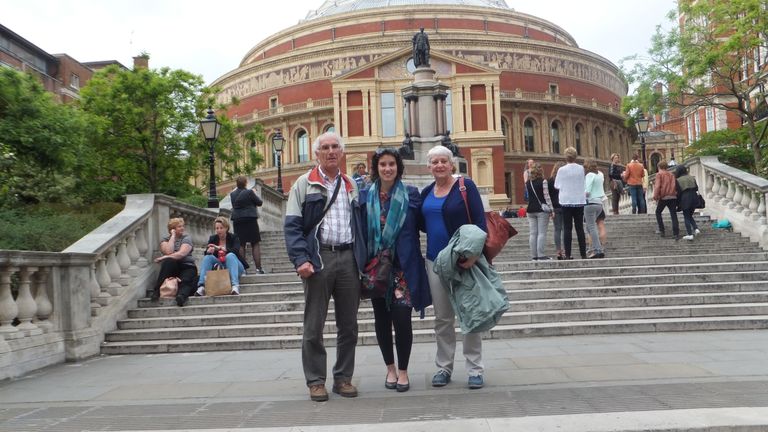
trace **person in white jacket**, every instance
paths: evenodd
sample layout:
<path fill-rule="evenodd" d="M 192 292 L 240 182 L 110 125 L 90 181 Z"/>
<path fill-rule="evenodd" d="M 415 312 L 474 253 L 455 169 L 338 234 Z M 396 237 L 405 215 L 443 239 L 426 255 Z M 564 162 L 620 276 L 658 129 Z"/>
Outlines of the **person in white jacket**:
<path fill-rule="evenodd" d="M 578 154 L 575 148 L 569 146 L 565 151 L 566 160 L 567 164 L 558 170 L 555 182 L 555 188 L 559 190 L 559 202 L 562 209 L 563 219 L 563 240 L 566 259 L 573 259 L 571 254 L 572 238 L 572 232 L 575 226 L 581 259 L 586 259 L 586 245 L 583 227 L 584 208 L 586 204 L 585 191 L 585 175 L 583 167 L 575 162 Z"/>

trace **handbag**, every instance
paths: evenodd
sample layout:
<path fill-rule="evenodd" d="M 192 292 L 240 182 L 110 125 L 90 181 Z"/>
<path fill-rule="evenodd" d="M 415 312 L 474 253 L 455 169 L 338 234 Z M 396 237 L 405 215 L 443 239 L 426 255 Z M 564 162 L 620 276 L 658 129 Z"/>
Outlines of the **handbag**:
<path fill-rule="evenodd" d="M 706 205 L 706 204 L 705 200 L 703 196 L 697 193 L 696 198 L 696 203 L 695 208 L 698 209 L 704 209 Z"/>
<path fill-rule="evenodd" d="M 229 271 L 225 269 L 219 269 L 217 270 L 211 270 L 206 273 L 205 282 L 205 292 L 206 296 L 215 296 L 228 295 L 232 293 L 232 287 L 231 285 Z"/>
<path fill-rule="evenodd" d="M 487 229 L 487 235 L 483 251 L 483 253 L 489 263 L 498 255 L 510 238 L 517 234 L 517 232 L 508 221 L 493 211 L 485 212 Z M 467 213 L 469 223 L 472 223 L 471 217 L 468 205 L 467 195 L 463 177 L 459 177 L 459 188 Z"/>
<path fill-rule="evenodd" d="M 176 277 L 167 277 L 163 282 L 160 287 L 160 298 L 175 298 L 178 292 L 178 286 L 180 279 Z"/>
<path fill-rule="evenodd" d="M 391 249 L 382 249 L 377 255 L 372 258 L 364 268 L 362 292 L 363 296 L 367 298 L 379 298 L 385 296 L 389 287 L 393 273 L 393 263 Z"/>

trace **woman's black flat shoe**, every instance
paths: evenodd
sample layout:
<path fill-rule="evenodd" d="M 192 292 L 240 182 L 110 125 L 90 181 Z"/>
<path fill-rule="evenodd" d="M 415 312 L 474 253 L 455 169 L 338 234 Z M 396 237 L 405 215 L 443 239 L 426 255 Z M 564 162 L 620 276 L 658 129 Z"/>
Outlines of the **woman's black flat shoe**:
<path fill-rule="evenodd" d="M 410 383 L 402 384 L 397 383 L 396 386 L 396 391 L 399 392 L 404 392 L 408 391 L 410 387 L 409 384 Z"/>
<path fill-rule="evenodd" d="M 385 380 L 385 388 L 390 389 L 396 389 L 398 386 L 397 381 L 391 382 Z"/>

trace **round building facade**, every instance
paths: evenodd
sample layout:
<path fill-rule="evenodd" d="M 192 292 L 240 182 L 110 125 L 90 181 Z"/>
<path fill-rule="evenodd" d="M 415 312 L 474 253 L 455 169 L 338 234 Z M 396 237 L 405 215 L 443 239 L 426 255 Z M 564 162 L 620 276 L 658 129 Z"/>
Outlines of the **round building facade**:
<path fill-rule="evenodd" d="M 502 0 L 411 1 L 406 5 L 370 0 L 331 0 L 308 14 L 305 20 L 260 42 L 245 55 L 239 67 L 216 80 L 219 102 L 240 101 L 229 108 L 226 114 L 247 129 L 258 123 L 264 127 L 267 142 L 255 144 L 268 161 L 254 175 L 274 186 L 277 175 L 270 137 L 279 129 L 286 139 L 282 171 L 285 190 L 314 164 L 310 144 L 319 134 L 332 129 L 343 137 L 346 145 L 344 166 L 348 174 L 361 161 L 368 165 L 374 150 L 380 146 L 400 147 L 407 131 L 407 103 L 402 92 L 413 80 L 411 37 L 422 28 L 430 36 L 430 65 L 440 83 L 449 89 L 444 103 L 446 129 L 466 160 L 468 173 L 488 194 L 492 208 L 523 202 L 522 174 L 527 158 L 541 162 L 547 174 L 553 163 L 562 159 L 564 148 L 574 146 L 583 158 L 595 158 L 605 165 L 613 152 L 628 158 L 633 136 L 625 127 L 619 104 L 628 91 L 617 67 L 603 57 L 579 48 L 575 40 L 561 27 L 542 19 L 510 9 Z"/>

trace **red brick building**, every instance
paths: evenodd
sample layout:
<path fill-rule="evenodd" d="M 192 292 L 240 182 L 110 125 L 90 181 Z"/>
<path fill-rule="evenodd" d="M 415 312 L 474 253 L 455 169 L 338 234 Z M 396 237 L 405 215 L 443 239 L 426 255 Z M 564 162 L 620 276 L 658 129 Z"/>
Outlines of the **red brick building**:
<path fill-rule="evenodd" d="M 611 153 L 628 154 L 632 139 L 618 106 L 628 90 L 616 66 L 603 57 L 580 48 L 567 31 L 551 22 L 510 9 L 503 0 L 423 1 L 408 5 L 386 6 L 371 0 L 328 0 L 298 24 L 264 39 L 247 52 L 238 67 L 212 83 L 222 89 L 217 98 L 223 103 L 237 97 L 241 102 L 226 113 L 245 126 L 261 123 L 267 132 L 267 142 L 256 144 L 269 162 L 255 175 L 274 185 L 276 173 L 269 140 L 278 127 L 287 139 L 283 175 L 286 191 L 296 178 L 312 166 L 311 140 L 330 128 L 345 137 L 347 173 L 360 161 L 368 162 L 378 146 L 400 146 L 405 134 L 403 88 L 412 82 L 411 38 L 422 26 L 430 38 L 432 66 L 439 81 L 449 87 L 446 105 L 448 128 L 468 163 L 469 175 L 488 192 L 492 203 L 522 202 L 522 172 L 527 158 L 539 160 L 547 171 L 569 145 L 577 148 L 582 156 L 606 163 Z"/>

